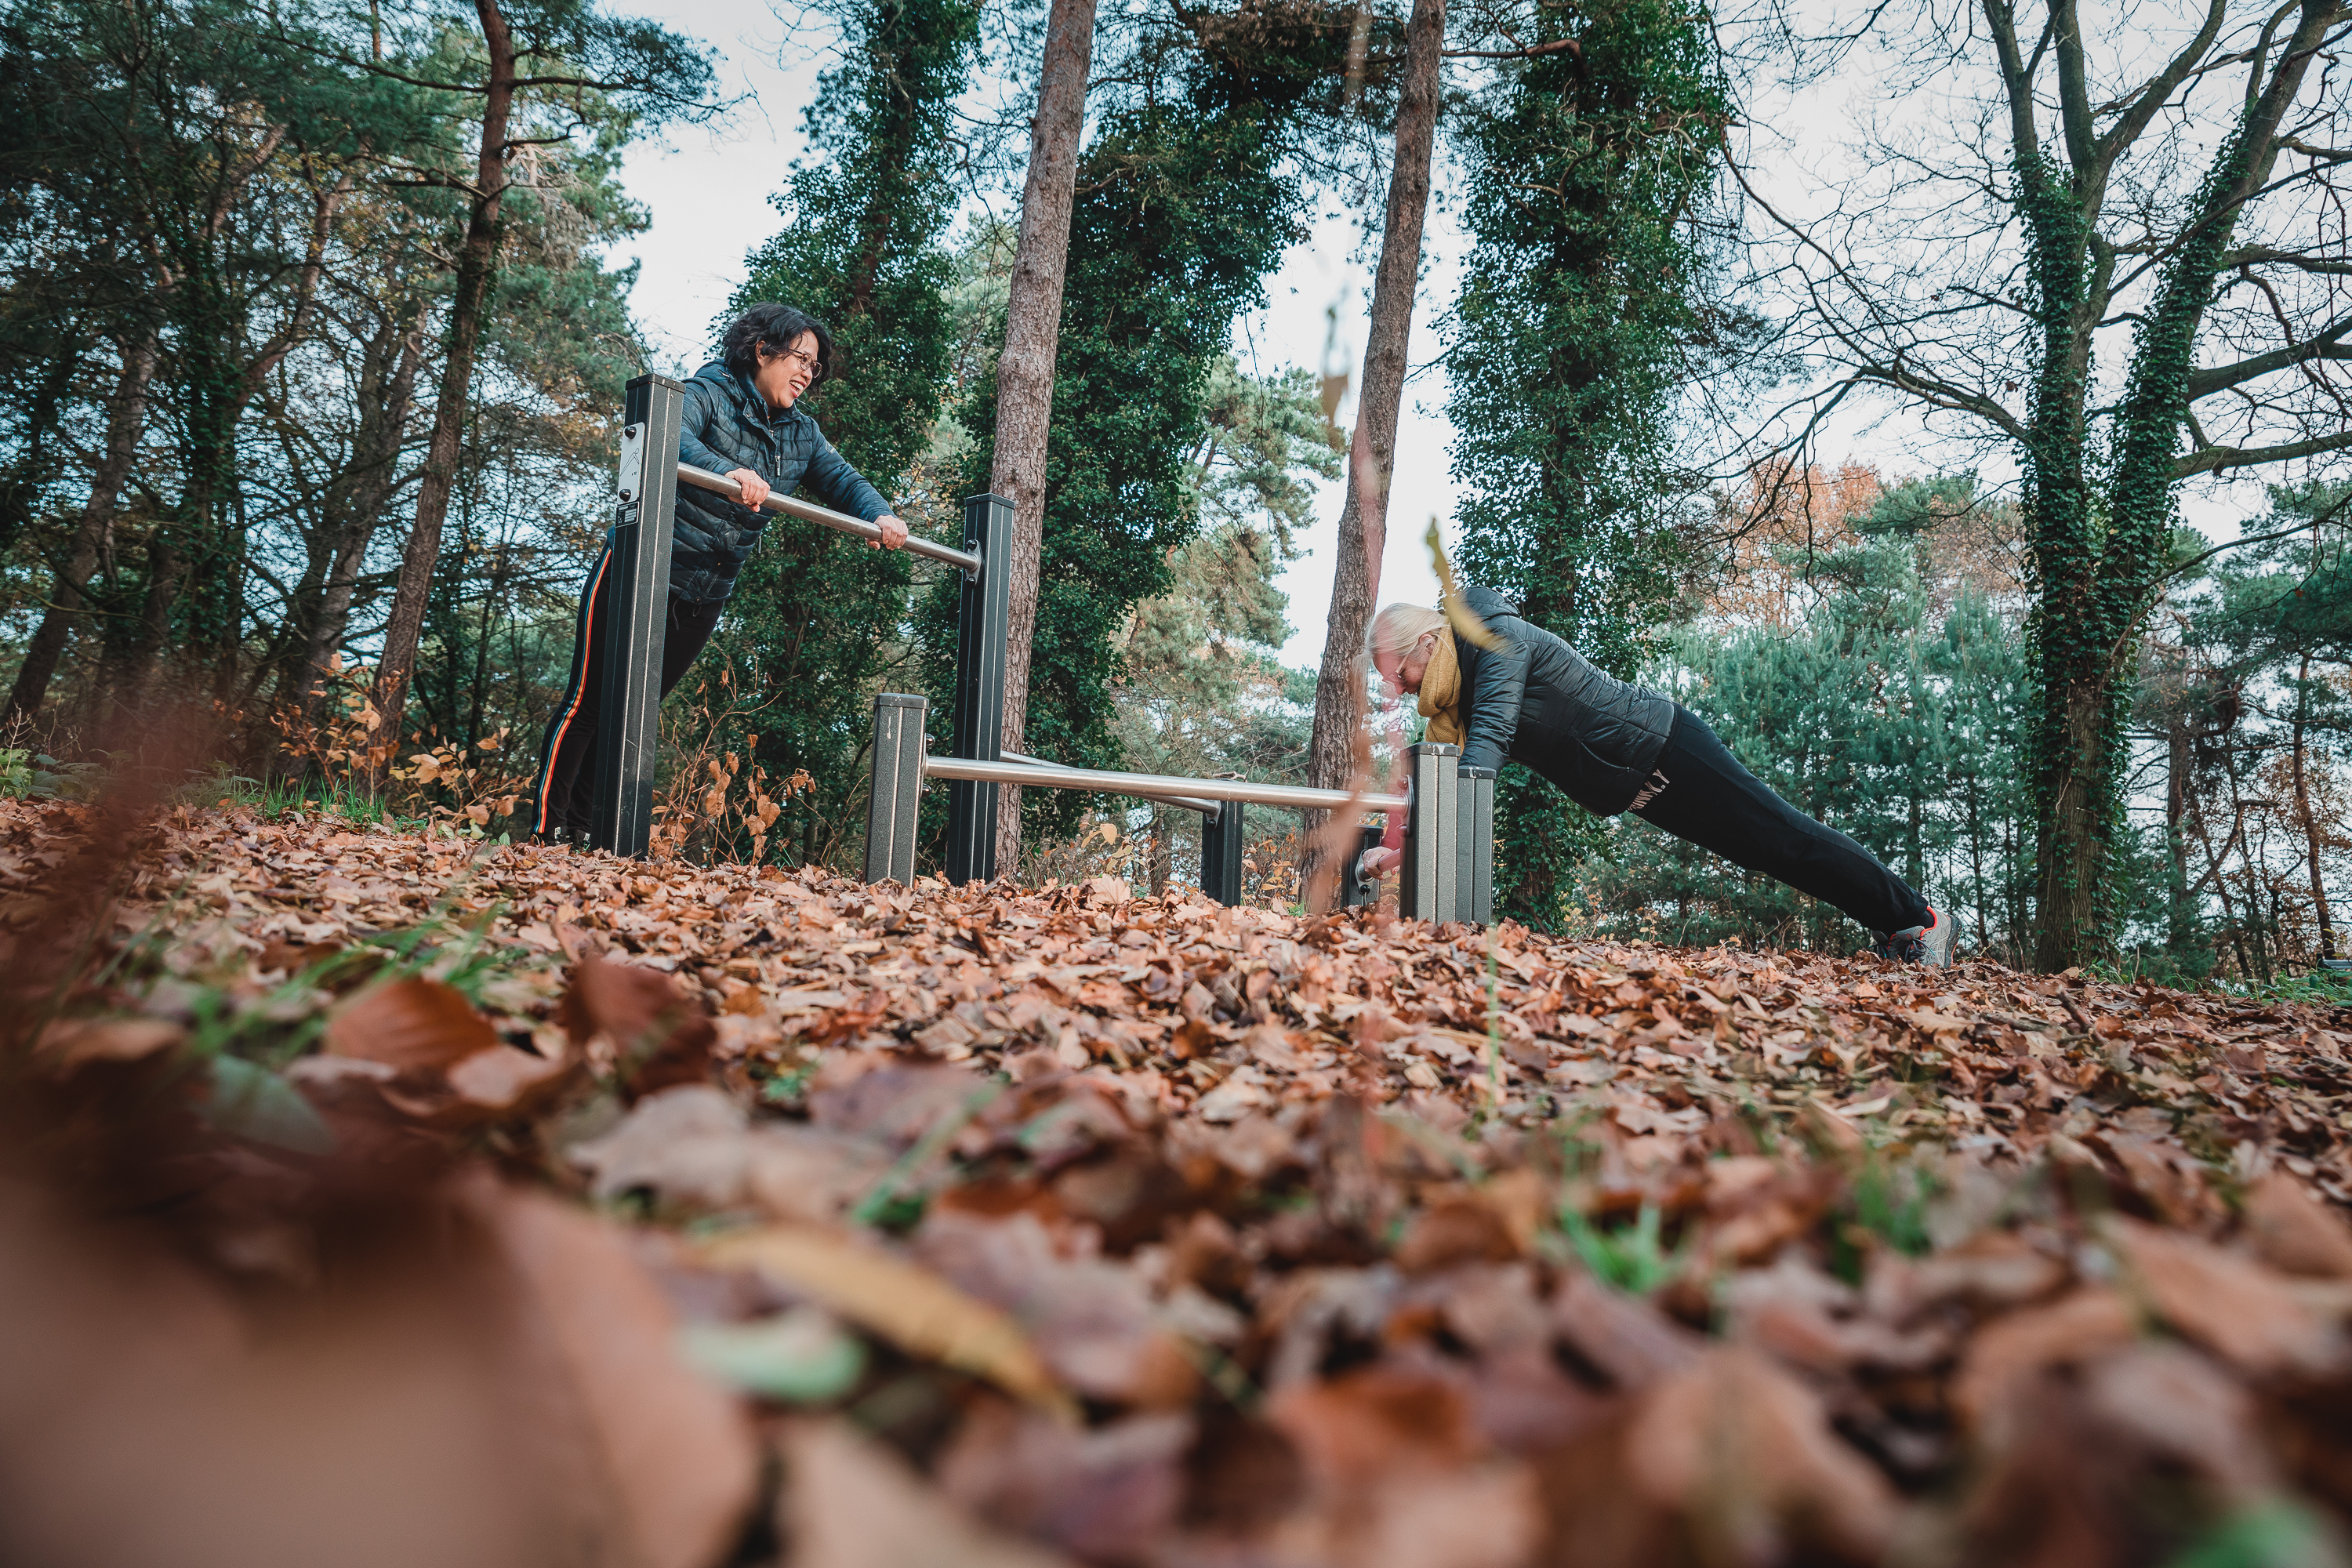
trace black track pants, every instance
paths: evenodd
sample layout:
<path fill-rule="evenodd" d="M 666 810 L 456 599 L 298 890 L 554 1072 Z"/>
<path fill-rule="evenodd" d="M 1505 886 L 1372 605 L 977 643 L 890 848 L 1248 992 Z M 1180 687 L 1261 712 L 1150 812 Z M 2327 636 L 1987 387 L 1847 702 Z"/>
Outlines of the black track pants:
<path fill-rule="evenodd" d="M 599 597 L 610 560 L 609 550 L 601 553 L 583 587 L 568 684 L 542 744 L 532 832 L 544 837 L 561 830 L 583 837 L 591 826 L 598 715 L 604 679 L 605 654 L 610 639 Z M 725 603 L 688 603 L 673 595 L 669 601 L 659 686 L 664 697 L 673 689 L 713 634 Z"/>
<path fill-rule="evenodd" d="M 1915 889 L 1854 840 L 1805 816 L 1780 797 L 1738 762 L 1702 719 L 1679 706 L 1655 770 L 1666 784 L 1636 811 L 1646 821 L 1750 870 L 1759 871 L 1836 907 L 1875 933 L 1897 931 L 1926 923 L 1929 906 Z"/>

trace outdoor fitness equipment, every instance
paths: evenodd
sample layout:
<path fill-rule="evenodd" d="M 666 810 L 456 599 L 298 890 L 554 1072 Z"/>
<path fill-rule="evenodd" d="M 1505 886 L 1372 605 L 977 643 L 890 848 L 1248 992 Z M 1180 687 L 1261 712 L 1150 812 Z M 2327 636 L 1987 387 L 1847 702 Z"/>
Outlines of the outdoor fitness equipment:
<path fill-rule="evenodd" d="M 1000 749 L 1013 507 L 1005 498 L 983 494 L 966 499 L 962 550 L 908 536 L 906 551 L 957 567 L 961 574 L 951 756 L 929 756 L 923 696 L 877 695 L 866 880 L 913 882 L 920 791 L 927 777 L 950 783 L 945 873 L 952 883 L 994 879 L 996 803 L 1000 785 L 1076 789 L 1163 802 L 1203 816 L 1202 890 L 1230 905 L 1243 898 L 1244 805 L 1407 813 L 1402 906 L 1411 919 L 1491 921 L 1494 773 L 1460 767 L 1458 748 L 1426 744 L 1412 748 L 1408 795 L 1361 795 L 1231 779 L 1195 779 L 1066 767 Z M 661 669 L 677 482 L 741 499 L 735 480 L 676 460 L 685 390 L 678 382 L 647 374 L 627 383 L 610 563 L 596 613 L 612 630 L 602 700 L 592 833 L 593 847 L 641 858 L 650 841 Z M 772 490 L 761 509 L 878 542 L 878 525 Z M 1381 843 L 1381 829 L 1364 825 L 1342 901 L 1369 903 L 1376 889 L 1352 872 L 1362 850 Z"/>

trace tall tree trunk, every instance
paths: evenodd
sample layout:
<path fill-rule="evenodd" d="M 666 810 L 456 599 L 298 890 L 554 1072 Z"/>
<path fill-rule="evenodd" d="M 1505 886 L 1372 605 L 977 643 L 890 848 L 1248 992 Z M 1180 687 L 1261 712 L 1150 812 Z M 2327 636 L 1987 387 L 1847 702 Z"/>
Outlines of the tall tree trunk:
<path fill-rule="evenodd" d="M 2297 703 L 2292 729 L 2292 763 L 2296 805 L 2305 841 L 2308 874 L 2321 957 L 2336 957 L 2331 915 L 2322 875 L 2322 837 L 2313 811 L 2305 768 L 2305 736 L 2309 686 L 2310 658 L 2307 652 L 2302 657 L 2297 678 Z"/>
<path fill-rule="evenodd" d="M 368 550 L 398 480 L 398 463 L 424 354 L 423 339 L 411 321 L 400 324 L 396 363 L 380 393 L 363 385 L 361 421 L 355 438 L 345 513 L 333 545 L 333 557 L 310 631 L 298 680 L 297 705 L 307 722 L 320 721 L 324 687 L 347 630 L 356 584 Z"/>
<path fill-rule="evenodd" d="M 489 64 L 476 181 L 458 264 L 433 429 L 422 474 L 415 522 L 404 550 L 372 693 L 373 707 L 380 718 L 375 739 L 379 746 L 396 746 L 457 469 L 473 369 L 499 246 L 509 119 L 516 85 L 516 52 L 498 0 L 475 0 Z"/>
<path fill-rule="evenodd" d="M 143 433 L 152 376 L 158 355 L 158 334 L 152 325 L 123 345 L 123 364 L 110 413 L 105 446 L 87 499 L 79 517 L 65 571 L 59 576 L 54 599 L 32 637 L 12 690 L 7 711 L 10 719 L 30 719 L 38 714 L 76 619 L 83 608 L 85 588 L 96 568 Z"/>
<path fill-rule="evenodd" d="M 990 488 L 1015 504 L 1001 744 L 1015 751 L 1023 744 L 1034 629 L 1038 614 L 1046 456 L 1076 175 L 1096 16 L 1096 0 L 1052 0 L 1008 302 L 1005 342 L 998 361 L 998 397 Z M 1006 786 L 999 791 L 998 861 L 1000 875 L 1015 873 L 1020 847 L 1019 789 Z"/>
<path fill-rule="evenodd" d="M 1381 258 L 1378 264 L 1360 395 L 1339 529 L 1326 641 L 1319 669 L 1308 760 L 1309 782 L 1318 788 L 1348 788 L 1365 697 L 1364 641 L 1377 596 L 1385 540 L 1386 511 L 1428 200 L 1445 18 L 1444 0 L 1417 0 L 1411 16 Z M 1311 843 L 1324 813 L 1311 816 L 1306 838 Z"/>

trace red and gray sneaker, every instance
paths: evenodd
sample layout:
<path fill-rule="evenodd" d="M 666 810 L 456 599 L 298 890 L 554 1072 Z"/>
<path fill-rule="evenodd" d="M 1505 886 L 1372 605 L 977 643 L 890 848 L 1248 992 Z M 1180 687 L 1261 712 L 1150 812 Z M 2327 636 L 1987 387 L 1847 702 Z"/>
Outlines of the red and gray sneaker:
<path fill-rule="evenodd" d="M 1950 913 L 1929 908 L 1927 923 L 1879 936 L 1874 950 L 1879 956 L 1897 962 L 1920 963 L 1932 968 L 1947 968 L 1951 965 L 1957 937 L 1957 921 Z"/>

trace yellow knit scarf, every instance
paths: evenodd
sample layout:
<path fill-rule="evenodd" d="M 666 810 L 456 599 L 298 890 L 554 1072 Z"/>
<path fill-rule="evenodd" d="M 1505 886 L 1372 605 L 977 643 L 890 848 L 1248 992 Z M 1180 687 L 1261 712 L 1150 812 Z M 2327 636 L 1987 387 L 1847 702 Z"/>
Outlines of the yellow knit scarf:
<path fill-rule="evenodd" d="M 1417 712 L 1429 721 L 1423 739 L 1430 743 L 1460 745 L 1465 731 L 1458 710 L 1460 674 L 1454 635 L 1443 628 L 1419 687 Z"/>

